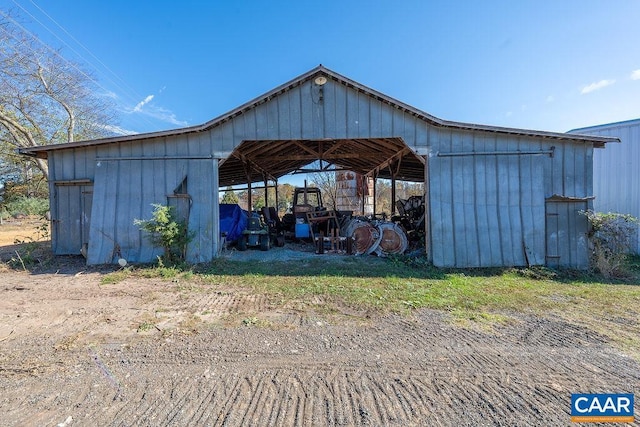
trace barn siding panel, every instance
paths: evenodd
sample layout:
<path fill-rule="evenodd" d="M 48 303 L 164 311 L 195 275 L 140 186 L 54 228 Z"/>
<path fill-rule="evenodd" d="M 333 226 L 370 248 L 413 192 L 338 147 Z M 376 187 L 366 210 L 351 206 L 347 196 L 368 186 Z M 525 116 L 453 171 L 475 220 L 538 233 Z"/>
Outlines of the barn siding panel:
<path fill-rule="evenodd" d="M 333 96 L 333 100 L 329 98 L 328 108 L 334 107 L 335 113 L 335 126 L 334 130 L 336 138 L 345 138 L 347 135 L 347 124 L 348 120 L 347 115 L 347 88 L 341 85 L 331 84 L 327 84 L 328 88 L 325 91 L 326 96 Z M 327 90 L 332 89 L 334 90 Z"/>
<path fill-rule="evenodd" d="M 393 112 L 391 108 L 388 104 L 381 103 L 381 110 L 380 115 L 381 113 L 380 126 L 381 136 L 389 136 L 394 135 L 393 118 Z"/>
<path fill-rule="evenodd" d="M 295 89 L 298 96 L 297 102 L 298 101 L 300 108 L 300 122 L 302 134 L 301 135 L 302 139 L 312 139 L 317 136 L 314 133 L 314 112 L 313 103 L 311 99 L 311 92 L 310 87 L 311 83 L 309 82 Z"/>
<path fill-rule="evenodd" d="M 511 249 L 511 242 L 512 220 L 509 209 L 510 199 L 510 194 L 509 190 L 510 186 L 509 161 L 506 157 L 496 157 L 497 177 L 498 175 L 497 189 L 498 203 L 496 207 L 496 215 L 498 219 L 498 224 L 499 228 L 496 231 L 499 237 L 501 257 L 504 265 L 509 266 L 514 266 L 514 255 Z"/>
<path fill-rule="evenodd" d="M 370 112 L 371 103 L 375 101 L 371 98 L 365 94 L 359 92 L 358 97 L 358 111 L 357 122 L 359 131 L 359 135 L 369 137 L 374 136 L 371 132 Z"/>
<path fill-rule="evenodd" d="M 189 227 L 196 235 L 187 252 L 189 262 L 201 262 L 210 260 L 219 250 L 219 229 L 217 209 L 217 160 L 173 160 L 120 160 L 100 161 L 97 170 L 92 217 L 88 258 L 88 264 L 112 263 L 116 260 L 115 256 L 121 256 L 131 262 L 153 262 L 157 256 L 162 254 L 162 248 L 153 247 L 149 240 L 149 236 L 140 232 L 139 228 L 134 224 L 134 219 L 151 219 L 154 204 L 167 204 L 167 199 L 186 177 L 188 182 L 187 190 L 192 199 L 189 221 Z"/>
<path fill-rule="evenodd" d="M 381 102 L 377 100 L 371 100 L 368 112 L 369 112 L 369 116 L 368 120 L 370 132 L 370 135 L 374 137 L 384 135 L 381 130 L 381 125 L 382 109 Z"/>
<path fill-rule="evenodd" d="M 492 197 L 488 193 L 489 181 L 487 175 L 487 158 L 479 158 L 473 163 L 474 170 L 473 175 L 472 188 L 474 200 L 474 211 L 476 226 L 474 232 L 476 241 L 477 261 L 477 265 L 483 265 L 491 263 L 492 255 L 492 248 L 489 242 L 491 237 L 487 232 L 489 227 L 487 207 L 490 202 L 489 198 Z M 481 133 L 474 136 L 475 147 L 479 150 L 486 151 L 486 139 Z M 475 201 L 484 199 L 486 200 L 486 204 L 479 204 Z"/>
<path fill-rule="evenodd" d="M 620 139 L 621 143 L 607 143 L 605 149 L 595 149 L 591 151 L 593 162 L 593 194 L 595 198 L 593 202 L 593 209 L 600 212 L 615 212 L 640 217 L 640 181 L 638 165 L 640 161 L 640 120 L 634 120 L 626 122 L 616 123 L 575 130 L 575 133 L 591 135 L 616 137 Z M 640 253 L 640 239 L 637 239 L 638 230 L 636 236 L 636 243 L 633 249 L 635 253 Z"/>
<path fill-rule="evenodd" d="M 292 138 L 292 133 L 290 115 L 290 106 L 289 101 L 285 96 L 284 98 L 278 97 L 276 100 L 278 108 L 278 134 L 277 138 L 280 139 L 288 140 Z"/>
<path fill-rule="evenodd" d="M 432 248 L 434 264 L 444 266 L 467 267 L 544 264 L 545 251 L 544 240 L 545 226 L 543 168 L 545 162 L 550 163 L 550 157 L 541 155 L 466 155 L 450 157 L 440 157 L 436 155 L 430 158 L 430 184 Z M 452 136 L 451 143 L 447 145 L 443 138 L 439 138 L 441 152 L 455 152 L 526 151 L 537 149 L 526 139 L 501 140 L 497 137 L 460 133 Z"/>
<path fill-rule="evenodd" d="M 269 125 L 267 113 L 267 108 L 265 104 L 256 107 L 256 112 L 255 116 L 256 120 L 256 132 L 259 136 L 258 139 L 269 139 L 270 132 L 269 131 Z M 233 138 L 233 134 L 228 132 L 224 132 L 224 138 Z M 231 127 L 229 122 L 222 125 L 225 130 Z M 234 141 L 234 145 L 240 141 Z"/>
<path fill-rule="evenodd" d="M 81 228 L 81 186 L 71 185 L 55 185 L 56 198 L 59 202 L 57 206 L 56 216 L 52 216 L 54 228 L 56 229 L 56 233 L 62 237 L 56 241 L 55 253 L 61 255 L 79 254 L 82 243 Z"/>
<path fill-rule="evenodd" d="M 430 125 L 411 114 L 358 90 L 350 88 L 332 78 L 321 88 L 307 81 L 202 133 L 162 137 L 144 141 L 70 150 L 61 155 L 51 153 L 52 175 L 59 179 L 98 178 L 116 187 L 115 195 L 96 188 L 95 198 L 103 199 L 92 211 L 126 216 L 129 222 L 131 217 L 150 213 L 150 203 L 158 201 L 164 203 L 167 196 L 185 175 L 200 177 L 203 185 L 195 190 L 199 199 L 210 200 L 209 209 L 217 204 L 217 165 L 209 167 L 202 163 L 141 161 L 129 172 L 116 162 L 104 161 L 101 170 L 95 168 L 95 157 L 115 157 L 129 155 L 176 156 L 230 152 L 245 140 L 389 137 L 400 137 L 410 147 L 429 154 L 429 199 L 431 254 L 436 265 L 459 266 L 521 265 L 526 263 L 525 248 L 531 252 L 535 263 L 544 258 L 546 243 L 544 236 L 544 198 L 555 194 L 576 197 L 588 197 L 592 191 L 590 169 L 592 149 L 589 145 L 497 133 L 458 130 Z M 552 145 L 556 146 L 555 156 L 499 156 L 437 157 L 438 152 L 547 149 Z M 203 258 L 209 246 L 214 254 L 218 238 L 200 237 L 194 245 Z M 198 211 L 193 214 L 199 230 L 210 228 L 208 213 Z M 133 255 L 146 260 L 154 252 L 139 243 L 140 252 Z M 568 232 L 579 227 L 570 217 L 562 226 Z M 134 245 L 142 239 L 139 232 L 128 244 Z M 107 231 L 119 233 L 120 224 Z M 215 180 L 201 179 L 215 173 Z M 110 206 L 106 197 L 116 197 Z M 212 230 L 218 226 L 216 210 L 214 224 Z"/>
<path fill-rule="evenodd" d="M 359 108 L 358 97 L 358 93 L 354 91 L 348 91 L 346 98 L 346 104 L 347 108 L 346 113 L 347 133 L 346 138 L 356 138 L 360 136 L 358 124 Z"/>
<path fill-rule="evenodd" d="M 94 190 L 93 209 L 92 207 L 90 234 L 87 261 L 88 265 L 97 264 L 106 264 L 114 262 L 114 254 L 117 242 L 115 234 L 115 227 L 114 220 L 116 216 L 117 208 L 117 183 L 119 176 L 119 163 L 113 162 L 99 161 L 97 164 Z"/>

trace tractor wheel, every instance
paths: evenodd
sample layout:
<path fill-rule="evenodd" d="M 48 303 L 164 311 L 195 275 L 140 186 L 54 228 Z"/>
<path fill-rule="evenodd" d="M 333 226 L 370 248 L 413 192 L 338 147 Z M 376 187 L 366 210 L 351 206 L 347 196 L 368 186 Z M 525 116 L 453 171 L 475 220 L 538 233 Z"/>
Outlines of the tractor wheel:
<path fill-rule="evenodd" d="M 266 234 L 260 236 L 260 249 L 261 251 L 265 251 L 269 250 L 270 244 L 270 240 L 268 235 Z"/>
<path fill-rule="evenodd" d="M 241 251 L 246 251 L 247 249 L 247 236 L 242 235 L 238 241 L 238 250 Z"/>

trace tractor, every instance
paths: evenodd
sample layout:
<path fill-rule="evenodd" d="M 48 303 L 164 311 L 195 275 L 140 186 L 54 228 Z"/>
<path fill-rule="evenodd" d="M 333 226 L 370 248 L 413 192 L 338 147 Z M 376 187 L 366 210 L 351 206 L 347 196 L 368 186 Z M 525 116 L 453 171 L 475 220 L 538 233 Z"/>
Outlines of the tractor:
<path fill-rule="evenodd" d="M 284 215 L 282 219 L 283 227 L 290 236 L 295 236 L 296 225 L 305 224 L 307 223 L 307 213 L 322 210 L 324 210 L 322 200 L 321 189 L 314 187 L 308 187 L 298 187 L 294 189 L 293 204 L 290 212 Z M 298 235 L 296 238 L 302 236 Z"/>
<path fill-rule="evenodd" d="M 237 246 L 239 251 L 245 251 L 249 247 L 255 247 L 259 246 L 261 251 L 266 251 L 270 249 L 270 240 L 269 227 L 263 223 L 260 217 L 257 213 L 253 213 L 248 219 L 247 227 L 242 233 L 238 240 Z"/>

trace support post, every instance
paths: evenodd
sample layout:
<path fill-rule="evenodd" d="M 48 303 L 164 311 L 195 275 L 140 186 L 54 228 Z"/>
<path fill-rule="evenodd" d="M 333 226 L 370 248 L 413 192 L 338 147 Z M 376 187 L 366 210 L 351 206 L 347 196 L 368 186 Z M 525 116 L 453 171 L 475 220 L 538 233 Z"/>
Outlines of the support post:
<path fill-rule="evenodd" d="M 375 219 L 376 213 L 377 195 L 377 175 L 376 173 L 373 177 L 373 207 L 372 214 Z"/>
<path fill-rule="evenodd" d="M 366 195 L 368 191 L 368 183 L 367 176 L 365 175 L 359 175 L 362 182 L 361 183 L 361 190 L 362 195 L 361 206 L 361 215 L 363 216 L 365 215 L 365 211 Z"/>
<path fill-rule="evenodd" d="M 264 185 L 264 191 L 265 207 L 267 207 L 269 206 L 268 199 L 268 180 L 266 176 L 267 175 L 263 175 Z"/>
<path fill-rule="evenodd" d="M 274 186 L 275 194 L 275 205 L 276 215 L 279 215 L 278 210 L 279 212 L 279 200 L 278 183 L 277 178 L 274 182 L 275 188 Z"/>
<path fill-rule="evenodd" d="M 396 205 L 395 207 L 396 193 L 396 180 L 395 178 L 396 176 L 393 170 L 391 172 L 391 215 L 395 214 Z"/>

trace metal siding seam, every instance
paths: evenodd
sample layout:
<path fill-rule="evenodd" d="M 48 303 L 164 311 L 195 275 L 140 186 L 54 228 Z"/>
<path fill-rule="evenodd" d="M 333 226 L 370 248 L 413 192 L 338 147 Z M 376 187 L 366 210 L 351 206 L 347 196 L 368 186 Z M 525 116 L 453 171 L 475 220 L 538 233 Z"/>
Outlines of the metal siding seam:
<path fill-rule="evenodd" d="M 430 188 L 429 195 L 431 214 L 431 220 L 429 225 L 431 226 L 431 259 L 435 266 L 442 266 L 442 246 L 441 242 L 442 226 L 442 213 L 440 197 L 441 191 L 442 165 L 439 159 L 429 158 L 430 165 L 429 170 L 429 186 Z"/>
<path fill-rule="evenodd" d="M 311 82 L 304 82 L 306 83 L 300 86 L 300 103 L 302 138 L 305 139 L 314 139 L 313 118 L 313 111 L 311 95 Z"/>
<path fill-rule="evenodd" d="M 488 228 L 487 213 L 487 188 L 486 157 L 479 159 L 474 159 L 474 174 L 475 179 L 474 198 L 474 212 L 476 223 L 475 231 L 478 266 L 491 266 L 491 247 L 487 233 Z M 484 136 L 478 136 L 475 140 L 476 146 L 481 146 L 484 151 L 485 147 Z"/>
<path fill-rule="evenodd" d="M 472 158 L 462 158 L 462 170 L 460 174 L 462 178 L 462 191 L 463 221 L 461 229 L 462 237 L 464 244 L 462 265 L 466 267 L 473 267 L 477 266 L 473 261 L 473 230 L 476 226 L 473 216 L 475 193 L 472 188 L 475 178 Z M 464 141 L 470 136 L 466 135 L 461 135 Z"/>
<path fill-rule="evenodd" d="M 370 105 L 373 99 L 368 96 L 358 93 L 358 133 L 359 137 L 372 137 L 369 119 L 370 113 Z"/>
<path fill-rule="evenodd" d="M 369 116 L 369 135 L 382 135 L 381 130 L 381 115 L 382 107 L 379 100 L 370 101 Z"/>
<path fill-rule="evenodd" d="M 520 190 L 519 209 L 519 213 L 521 244 L 521 250 L 523 253 L 524 261 L 523 265 L 531 265 L 532 261 L 529 257 L 528 250 L 530 246 L 533 246 L 533 239 L 528 236 L 532 235 L 529 231 L 533 226 L 532 201 L 533 183 L 530 164 L 531 158 L 518 157 L 518 174 L 520 182 L 519 186 Z M 518 145 L 523 144 L 522 140 L 518 138 Z"/>
<path fill-rule="evenodd" d="M 491 264 L 495 266 L 503 266 L 503 261 L 501 247 L 501 239 L 500 234 L 501 226 L 499 220 L 499 197 L 498 184 L 499 180 L 498 173 L 498 157 L 485 157 L 485 171 L 487 187 L 486 191 L 487 207 L 487 216 L 488 232 L 497 231 L 498 237 L 488 235 L 487 237 L 491 251 Z M 497 148 L 497 138 L 495 135 L 491 137 L 484 137 L 489 139 L 489 147 Z"/>
<path fill-rule="evenodd" d="M 512 160 L 515 177 L 517 176 L 516 184 L 514 187 L 514 204 L 511 209 L 514 220 L 513 232 L 512 239 L 513 249 L 515 256 L 515 265 L 522 266 L 526 264 L 523 246 L 523 239 L 524 233 L 522 219 L 522 194 L 528 190 L 522 186 L 524 185 L 520 161 L 520 157 L 514 157 Z M 519 145 L 519 141 L 515 143 Z"/>
<path fill-rule="evenodd" d="M 336 126 L 336 85 L 331 81 L 325 85 L 324 94 L 324 103 L 325 107 L 324 122 L 325 135 L 337 135 Z"/>
<path fill-rule="evenodd" d="M 94 199 L 92 207 L 89 243 L 87 262 L 90 265 L 104 263 L 102 253 L 102 249 L 104 238 L 101 233 L 104 222 L 104 218 L 106 214 L 105 204 L 106 192 L 106 179 L 108 164 L 98 164 L 96 171 L 94 191 Z"/>
<path fill-rule="evenodd" d="M 448 212 L 443 215 L 443 222 L 447 222 L 447 227 L 443 229 L 443 246 L 447 248 L 446 240 L 450 235 L 451 241 L 451 249 L 446 251 L 448 260 L 445 263 L 446 266 L 458 266 L 457 261 L 458 240 L 456 231 L 457 229 L 457 222 L 455 216 L 455 195 L 453 186 L 454 184 L 454 178 L 453 161 L 449 161 L 447 167 L 448 181 L 442 181 L 446 186 L 442 193 L 446 197 L 446 201 L 443 205 Z M 449 144 L 453 146 L 453 135 L 449 135 Z"/>
<path fill-rule="evenodd" d="M 555 153 L 555 149 L 550 149 L 548 150 L 515 150 L 507 151 L 509 150 L 495 151 L 466 151 L 437 153 L 437 157 L 454 157 L 477 156 L 506 156 L 511 155 L 515 156 L 538 155 L 552 155 Z"/>
<path fill-rule="evenodd" d="M 137 167 L 131 167 L 133 174 L 130 181 L 132 183 L 136 182 L 134 178 L 137 178 L 139 185 L 139 193 L 134 195 L 132 191 L 130 204 L 131 208 L 130 214 L 131 222 L 138 217 L 137 215 L 141 214 L 143 205 L 144 195 L 148 187 L 145 184 L 145 180 L 144 178 L 147 173 L 146 170 L 149 166 L 145 164 L 146 162 L 139 160 L 134 163 L 137 163 Z M 142 248 L 142 241 L 143 237 L 140 232 L 136 232 L 137 227 L 133 226 L 129 235 L 130 240 L 135 249 L 135 257 L 140 260 Z"/>
<path fill-rule="evenodd" d="M 292 131 L 291 126 L 290 113 L 289 96 L 283 98 L 281 97 L 275 98 L 278 103 L 278 137 L 281 139 L 291 139 Z"/>
<path fill-rule="evenodd" d="M 221 250 L 219 237 L 220 235 L 220 228 L 219 221 L 220 223 L 219 210 L 219 163 L 216 161 L 212 161 L 211 168 L 212 202 L 212 208 L 209 220 L 211 224 L 212 244 L 212 251 L 210 259 L 214 258 L 219 254 Z"/>
<path fill-rule="evenodd" d="M 427 204 L 425 211 L 425 250 L 428 261 L 433 262 L 432 233 L 432 200 L 431 195 L 430 168 L 431 170 L 430 161 L 430 156 L 425 156 L 424 172 L 424 182 L 425 200 Z"/>
<path fill-rule="evenodd" d="M 506 158 L 496 158 L 496 186 L 497 202 L 496 207 L 498 222 L 498 234 L 500 245 L 500 253 L 501 265 L 508 265 L 510 261 L 510 257 L 505 252 L 508 245 L 506 243 L 505 228 L 505 224 L 510 224 L 508 220 L 508 216 L 505 217 L 503 210 L 503 201 L 506 197 L 508 205 L 508 191 L 504 193 L 503 188 L 504 184 L 508 179 L 508 174 L 505 174 L 503 162 Z"/>

